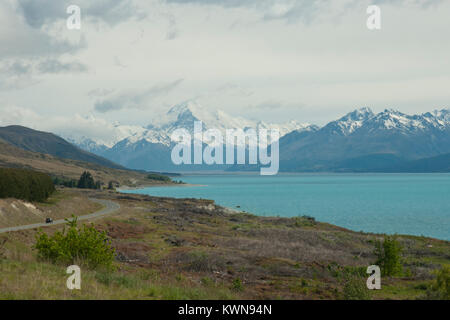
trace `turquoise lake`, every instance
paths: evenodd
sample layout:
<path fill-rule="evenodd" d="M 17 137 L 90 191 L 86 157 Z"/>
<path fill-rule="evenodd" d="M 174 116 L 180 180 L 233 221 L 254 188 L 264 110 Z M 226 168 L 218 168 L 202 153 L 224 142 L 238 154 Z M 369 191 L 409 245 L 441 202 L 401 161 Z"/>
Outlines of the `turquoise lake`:
<path fill-rule="evenodd" d="M 421 235 L 450 240 L 450 174 L 280 174 L 276 176 L 266 176 L 237 174 L 239 175 L 199 175 L 183 176 L 177 179 L 196 186 L 153 187 L 122 192 L 136 193 L 168 197 L 213 199 L 220 205 L 244 211 L 264 216 L 292 217 L 306 215 L 315 217 L 319 221 L 330 223 L 357 231 L 373 232 L 377 233 Z"/>

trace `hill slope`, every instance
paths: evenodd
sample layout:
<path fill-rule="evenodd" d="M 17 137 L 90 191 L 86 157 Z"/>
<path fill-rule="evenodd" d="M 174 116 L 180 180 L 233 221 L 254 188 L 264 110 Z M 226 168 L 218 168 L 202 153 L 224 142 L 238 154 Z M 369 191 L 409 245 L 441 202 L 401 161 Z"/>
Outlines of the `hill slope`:
<path fill-rule="evenodd" d="M 85 162 L 76 160 L 58 158 L 51 155 L 23 150 L 19 148 L 0 140 L 0 167 L 25 168 L 47 173 L 53 176 L 72 179 L 78 179 L 82 173 L 87 170 L 91 172 L 95 179 L 107 183 L 113 180 L 118 182 L 122 185 L 134 186 L 141 185 L 148 185 L 156 182 L 147 180 L 147 174 L 135 171 L 117 169 L 105 167 L 98 164 Z"/>
<path fill-rule="evenodd" d="M 43 132 L 20 126 L 13 125 L 15 126 L 0 127 L 0 139 L 10 144 L 27 151 L 37 152 L 50 155 L 61 158 L 84 161 L 101 165 L 106 167 L 119 169 L 123 169 L 125 168 L 111 161 L 99 156 L 83 150 L 75 146 L 63 139 L 51 133 Z"/>

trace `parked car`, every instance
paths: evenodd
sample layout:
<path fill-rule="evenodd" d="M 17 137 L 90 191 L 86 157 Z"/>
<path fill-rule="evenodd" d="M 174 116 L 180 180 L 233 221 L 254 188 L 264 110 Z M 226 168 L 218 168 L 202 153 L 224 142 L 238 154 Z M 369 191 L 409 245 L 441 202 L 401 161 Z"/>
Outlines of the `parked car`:
<path fill-rule="evenodd" d="M 44 221 L 48 224 L 49 223 L 53 223 L 53 219 L 51 218 L 46 218 L 46 221 Z"/>

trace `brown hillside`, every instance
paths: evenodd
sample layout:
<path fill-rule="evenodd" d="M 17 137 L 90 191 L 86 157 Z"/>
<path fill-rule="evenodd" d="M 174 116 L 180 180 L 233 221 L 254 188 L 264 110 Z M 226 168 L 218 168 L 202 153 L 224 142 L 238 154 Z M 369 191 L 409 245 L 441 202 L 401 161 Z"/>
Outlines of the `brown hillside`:
<path fill-rule="evenodd" d="M 56 176 L 62 178 L 78 179 L 83 171 L 89 170 L 96 180 L 100 180 L 106 184 L 110 181 L 116 181 L 123 185 L 131 186 L 148 185 L 156 182 L 146 179 L 147 174 L 139 172 L 128 170 L 113 169 L 96 164 L 81 161 L 59 158 L 46 154 L 28 151 L 19 148 L 7 143 L 0 139 L 0 167 L 24 168 L 31 169 L 47 173 L 52 176 Z"/>

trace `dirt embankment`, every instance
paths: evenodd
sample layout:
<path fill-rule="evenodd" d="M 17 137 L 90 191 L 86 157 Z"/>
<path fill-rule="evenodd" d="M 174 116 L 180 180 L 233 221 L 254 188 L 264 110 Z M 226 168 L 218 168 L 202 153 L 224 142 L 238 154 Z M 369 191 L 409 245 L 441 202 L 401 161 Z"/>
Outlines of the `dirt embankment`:
<path fill-rule="evenodd" d="M 102 206 L 89 200 L 87 194 L 80 192 L 67 190 L 59 190 L 44 203 L 30 203 L 22 200 L 14 199 L 0 199 L 0 228 L 16 226 L 37 223 L 43 223 L 48 216 L 54 220 L 64 218 L 68 218 L 74 215 L 84 215 L 95 211 L 101 209 Z"/>

